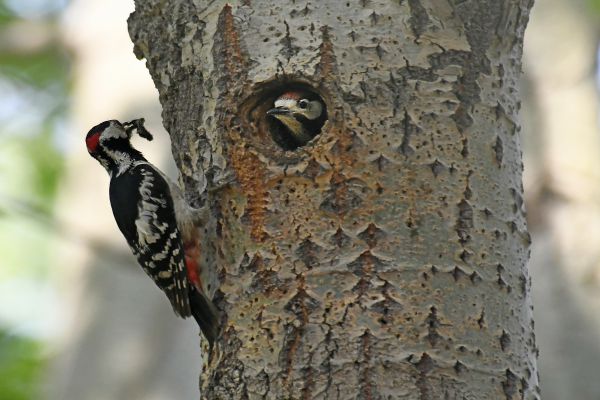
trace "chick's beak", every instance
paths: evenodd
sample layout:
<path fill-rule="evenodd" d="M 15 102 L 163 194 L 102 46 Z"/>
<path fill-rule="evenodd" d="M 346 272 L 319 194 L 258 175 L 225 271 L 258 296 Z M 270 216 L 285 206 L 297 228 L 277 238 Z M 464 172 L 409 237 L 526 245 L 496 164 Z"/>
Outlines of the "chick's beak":
<path fill-rule="evenodd" d="M 291 114 L 290 110 L 286 107 L 277 107 L 267 111 L 267 115 L 276 117 L 279 115 L 287 115 Z"/>

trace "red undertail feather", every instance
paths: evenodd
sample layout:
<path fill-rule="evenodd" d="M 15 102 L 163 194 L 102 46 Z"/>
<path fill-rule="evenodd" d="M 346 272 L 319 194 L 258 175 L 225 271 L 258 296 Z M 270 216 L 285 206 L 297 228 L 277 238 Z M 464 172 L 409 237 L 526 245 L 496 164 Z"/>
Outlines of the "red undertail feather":
<path fill-rule="evenodd" d="M 203 291 L 203 287 L 201 278 L 199 274 L 200 268 L 198 261 L 200 254 L 200 247 L 196 240 L 195 242 L 187 243 L 184 244 L 186 268 L 188 280 L 196 287 L 196 289 L 202 292 Z"/>

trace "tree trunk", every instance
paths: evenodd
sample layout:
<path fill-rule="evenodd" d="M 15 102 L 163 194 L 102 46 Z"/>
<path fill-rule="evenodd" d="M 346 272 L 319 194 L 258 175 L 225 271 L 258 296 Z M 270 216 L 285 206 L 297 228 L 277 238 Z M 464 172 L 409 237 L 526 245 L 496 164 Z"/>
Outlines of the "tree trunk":
<path fill-rule="evenodd" d="M 164 120 L 190 203 L 198 205 L 207 200 L 215 219 L 203 231 L 204 266 L 216 269 L 206 279 L 222 313 L 222 332 L 203 377 L 201 397 L 209 399 L 496 399 L 539 398 L 535 343 L 526 263 L 530 241 L 525 222 L 522 196 L 517 85 L 521 67 L 522 40 L 532 0 L 480 1 L 384 0 L 337 1 L 265 0 L 220 1 L 138 0 L 129 22 L 137 56 L 144 57 L 160 94 Z M 277 130 L 264 115 L 277 96 L 291 87 L 314 91 L 325 101 L 329 118 L 318 137 L 294 151 L 285 151 L 276 143 Z M 205 189 L 229 177 L 235 182 L 205 199 Z"/>

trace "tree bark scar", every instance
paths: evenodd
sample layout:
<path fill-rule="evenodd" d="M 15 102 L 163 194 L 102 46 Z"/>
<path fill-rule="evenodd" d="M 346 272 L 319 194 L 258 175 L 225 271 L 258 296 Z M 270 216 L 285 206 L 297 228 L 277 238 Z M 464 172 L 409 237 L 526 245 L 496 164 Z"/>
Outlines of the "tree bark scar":
<path fill-rule="evenodd" d="M 251 236 L 253 240 L 260 242 L 264 241 L 268 235 L 264 231 L 264 223 L 266 211 L 267 195 L 264 184 L 264 167 L 258 157 L 243 147 L 238 145 L 231 146 L 231 157 L 232 167 L 243 190 L 248 199 L 248 203 L 246 213 L 250 219 L 251 229 Z"/>
<path fill-rule="evenodd" d="M 290 396 L 292 395 L 294 380 L 292 376 L 293 370 L 295 365 L 294 361 L 309 319 L 309 310 L 306 301 L 308 296 L 305 290 L 305 283 L 304 276 L 300 275 L 298 278 L 298 288 L 296 296 L 292 299 L 286 308 L 291 312 L 295 314 L 296 320 L 299 322 L 297 326 L 291 322 L 288 322 L 288 326 L 291 331 L 287 336 L 282 351 L 285 356 L 284 360 L 285 364 L 283 384 Z"/>
<path fill-rule="evenodd" d="M 359 281 L 353 289 L 354 293 L 358 293 L 358 301 L 366 295 L 371 286 L 375 265 L 377 262 L 377 258 L 368 250 L 356 259 L 356 263 L 349 264 L 349 266 L 353 271 L 354 274 L 360 277 Z"/>
<path fill-rule="evenodd" d="M 409 20 L 409 23 L 416 38 L 419 39 L 421 35 L 425 32 L 428 24 L 430 20 L 426 10 L 423 6 L 420 1 L 414 0 L 409 0 L 408 2 L 411 16 Z"/>
<path fill-rule="evenodd" d="M 218 69 L 224 70 L 226 79 L 225 83 L 229 86 L 239 81 L 243 81 L 247 70 L 247 58 L 242 49 L 239 34 L 235 24 L 231 6 L 227 3 L 223 8 L 219 16 L 217 26 L 217 35 L 216 46 L 219 56 L 216 61 L 220 64 L 221 61 L 223 65 L 218 65 Z"/>
<path fill-rule="evenodd" d="M 459 242 L 463 247 L 472 240 L 470 231 L 473 227 L 473 209 L 469 202 L 462 198 L 458 205 L 458 217 L 456 223 L 456 231 L 459 238 Z"/>
<path fill-rule="evenodd" d="M 336 58 L 334 52 L 333 45 L 329 31 L 329 27 L 325 25 L 320 28 L 322 35 L 322 41 L 319 50 L 320 60 L 316 68 L 316 75 L 323 80 L 328 80 L 335 81 L 336 63 Z"/>
<path fill-rule="evenodd" d="M 510 369 L 506 369 L 505 375 L 507 379 L 501 383 L 501 384 L 506 400 L 513 400 L 516 396 L 519 391 L 517 386 L 517 382 L 518 378 Z"/>
<path fill-rule="evenodd" d="M 371 222 L 364 231 L 363 231 L 357 236 L 361 239 L 366 242 L 370 250 L 377 246 L 378 240 L 386 236 L 386 233 L 375 224 Z"/>
<path fill-rule="evenodd" d="M 438 333 L 438 329 L 441 324 L 439 319 L 438 319 L 436 307 L 432 306 L 430 309 L 430 312 L 425 321 L 427 326 L 428 332 L 426 336 L 427 341 L 428 341 L 432 348 L 435 348 L 438 341 L 443 337 Z"/>
<path fill-rule="evenodd" d="M 314 377 L 315 371 L 312 367 L 308 366 L 310 367 L 305 368 L 304 375 L 304 382 L 305 380 L 304 386 L 302 390 L 302 400 L 310 400 L 313 398 L 312 395 L 312 391 L 314 384 Z"/>
<path fill-rule="evenodd" d="M 430 385 L 428 382 L 428 374 L 434 369 L 435 365 L 432 359 L 427 353 L 423 353 L 420 360 L 414 364 L 414 365 L 418 372 L 418 376 L 415 384 L 419 392 L 419 400 L 428 400 L 432 398 L 431 396 L 432 392 Z"/>
<path fill-rule="evenodd" d="M 360 384 L 360 398 L 366 400 L 373 400 L 373 386 L 371 381 L 372 375 L 370 366 L 372 365 L 371 360 L 371 343 L 369 330 L 367 329 L 361 337 L 360 352 L 361 361 Z"/>
<path fill-rule="evenodd" d="M 327 191 L 324 199 L 320 206 L 320 208 L 326 211 L 334 213 L 341 217 L 351 210 L 351 209 L 356 207 L 362 200 L 357 194 L 350 191 L 347 182 L 347 178 L 338 172 L 341 168 L 337 167 L 332 174 L 329 183 L 329 188 Z"/>

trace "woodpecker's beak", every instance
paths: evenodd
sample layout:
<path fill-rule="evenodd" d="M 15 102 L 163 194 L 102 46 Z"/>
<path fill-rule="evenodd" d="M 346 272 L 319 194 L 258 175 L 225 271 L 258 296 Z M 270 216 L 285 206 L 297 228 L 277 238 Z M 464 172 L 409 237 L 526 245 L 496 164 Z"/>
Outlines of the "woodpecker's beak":
<path fill-rule="evenodd" d="M 120 124 L 125 130 L 130 138 L 134 130 L 138 133 L 138 135 L 150 141 L 154 139 L 153 138 L 152 133 L 148 132 L 144 125 L 146 119 L 142 118 L 138 118 L 122 124 Z"/>
<path fill-rule="evenodd" d="M 288 115 L 292 113 L 291 112 L 287 107 L 278 107 L 276 108 L 270 109 L 266 114 L 270 116 L 284 115 Z"/>

